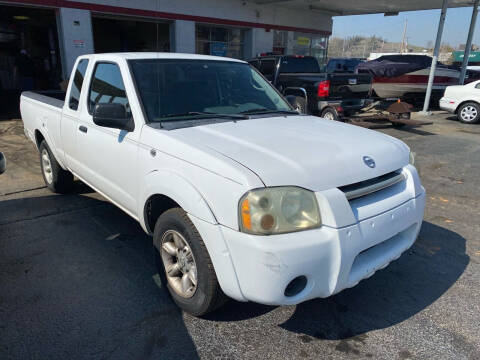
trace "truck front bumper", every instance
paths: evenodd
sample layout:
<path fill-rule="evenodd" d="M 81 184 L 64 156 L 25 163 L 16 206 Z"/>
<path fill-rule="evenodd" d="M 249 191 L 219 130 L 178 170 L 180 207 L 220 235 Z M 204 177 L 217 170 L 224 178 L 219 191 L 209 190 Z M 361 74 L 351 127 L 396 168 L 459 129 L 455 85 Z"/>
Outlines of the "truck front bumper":
<path fill-rule="evenodd" d="M 316 229 L 285 234 L 262 236 L 246 234 L 224 226 L 209 224 L 193 219 L 209 250 L 221 287 L 227 295 L 241 301 L 252 301 L 264 304 L 279 305 L 295 304 L 314 298 L 324 298 L 356 285 L 360 281 L 371 276 L 397 258 L 413 244 L 420 230 L 425 206 L 425 192 L 419 181 L 416 171 L 403 170 L 408 175 L 405 184 L 395 185 L 396 189 L 382 190 L 377 194 L 369 195 L 372 199 L 359 199 L 349 203 L 338 188 L 328 196 L 333 202 L 337 201 L 341 204 L 331 204 L 330 209 L 342 219 L 349 217 L 344 211 L 350 211 L 351 219 L 360 219 L 350 225 L 340 226 L 323 225 Z M 300 277 L 302 289 L 297 289 L 296 294 L 286 294 L 286 289 L 293 280 Z M 325 210 L 325 222 L 331 223 L 331 216 Z"/>

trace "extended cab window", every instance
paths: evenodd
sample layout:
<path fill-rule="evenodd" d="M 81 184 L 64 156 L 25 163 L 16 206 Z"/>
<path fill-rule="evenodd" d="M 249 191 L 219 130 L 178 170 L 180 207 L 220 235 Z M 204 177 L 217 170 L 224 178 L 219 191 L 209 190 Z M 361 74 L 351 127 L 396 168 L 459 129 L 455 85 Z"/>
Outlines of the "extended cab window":
<path fill-rule="evenodd" d="M 76 70 L 74 73 L 73 79 L 70 91 L 70 96 L 68 104 L 70 109 L 77 110 L 79 102 L 81 90 L 85 75 L 88 63 L 88 59 L 81 59 L 78 63 Z"/>
<path fill-rule="evenodd" d="M 118 103 L 124 105 L 129 113 L 129 106 L 124 84 L 120 70 L 117 64 L 109 63 L 100 63 L 102 62 L 96 64 L 88 96 L 88 104 L 89 112 L 92 113 L 95 105 L 105 103 Z"/>

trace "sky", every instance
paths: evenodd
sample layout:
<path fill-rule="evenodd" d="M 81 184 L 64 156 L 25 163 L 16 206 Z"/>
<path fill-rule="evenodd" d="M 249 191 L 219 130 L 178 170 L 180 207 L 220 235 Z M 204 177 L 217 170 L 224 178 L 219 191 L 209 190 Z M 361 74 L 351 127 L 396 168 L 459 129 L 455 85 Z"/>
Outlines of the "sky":
<path fill-rule="evenodd" d="M 386 17 L 382 14 L 363 15 L 351 16 L 338 16 L 333 18 L 333 36 L 342 38 L 355 35 L 368 36 L 376 35 L 392 42 L 401 42 L 405 19 L 407 19 L 407 35 L 409 44 L 420 46 L 426 46 L 430 40 L 434 45 L 440 14 L 440 10 L 427 10 L 425 11 L 403 12 L 396 16 L 390 16 Z M 466 42 L 472 11 L 472 7 L 467 8 L 449 8 L 447 12 L 444 30 L 442 37 L 442 43 L 447 43 L 455 47 Z M 474 44 L 480 45 L 480 15 L 477 19 L 473 41 Z"/>

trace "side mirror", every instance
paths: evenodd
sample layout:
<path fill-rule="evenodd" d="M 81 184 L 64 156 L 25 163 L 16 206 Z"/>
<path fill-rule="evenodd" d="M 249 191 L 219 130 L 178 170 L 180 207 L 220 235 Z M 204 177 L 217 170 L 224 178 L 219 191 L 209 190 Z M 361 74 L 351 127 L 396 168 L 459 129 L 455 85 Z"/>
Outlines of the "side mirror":
<path fill-rule="evenodd" d="M 130 132 L 134 130 L 134 125 L 133 118 L 127 115 L 127 113 L 125 105 L 116 103 L 104 103 L 95 105 L 93 113 L 93 122 L 97 125 L 104 127 L 120 129 L 121 130 L 125 130 Z"/>
<path fill-rule="evenodd" d="M 0 174 L 4 173 L 6 170 L 6 159 L 3 153 L 1 151 L 0 154 Z"/>

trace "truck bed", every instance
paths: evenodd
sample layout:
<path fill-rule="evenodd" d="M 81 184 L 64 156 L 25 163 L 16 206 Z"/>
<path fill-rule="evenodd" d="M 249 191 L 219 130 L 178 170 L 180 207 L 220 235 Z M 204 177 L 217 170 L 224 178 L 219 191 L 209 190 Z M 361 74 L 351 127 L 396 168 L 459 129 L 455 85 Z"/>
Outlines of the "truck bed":
<path fill-rule="evenodd" d="M 49 90 L 47 91 L 27 91 L 22 93 L 21 97 L 27 98 L 55 107 L 59 108 L 63 108 L 65 99 L 65 91 Z"/>
<path fill-rule="evenodd" d="M 20 109 L 21 117 L 24 123 L 24 129 L 26 136 L 38 145 L 36 129 L 42 129 L 42 133 L 49 143 L 56 158 L 61 161 L 63 160 L 63 154 L 58 154 L 59 149 L 63 149 L 60 143 L 60 130 L 65 94 L 64 92 L 62 101 L 62 92 L 56 91 L 36 92 L 28 91 L 21 94 L 20 103 Z"/>
<path fill-rule="evenodd" d="M 289 87 L 303 87 L 309 92 L 315 93 L 316 89 L 315 84 L 321 81 L 328 80 L 330 81 L 330 91 L 329 98 L 330 100 L 339 99 L 359 99 L 368 98 L 369 96 L 371 85 L 371 76 L 367 74 L 355 74 L 333 73 L 281 73 L 279 76 L 279 82 L 284 83 Z"/>

